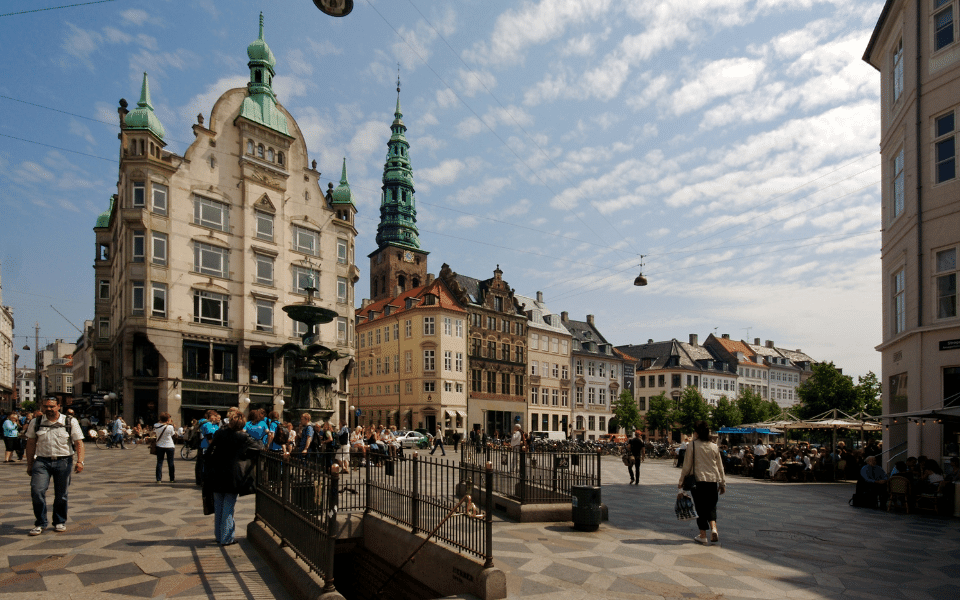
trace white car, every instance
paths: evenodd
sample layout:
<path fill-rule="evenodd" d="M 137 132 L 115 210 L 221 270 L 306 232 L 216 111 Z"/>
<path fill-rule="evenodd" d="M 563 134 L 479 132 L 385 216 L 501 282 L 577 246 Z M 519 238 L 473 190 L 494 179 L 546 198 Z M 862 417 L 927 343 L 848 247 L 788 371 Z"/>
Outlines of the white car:
<path fill-rule="evenodd" d="M 396 431 L 395 436 L 396 440 L 400 443 L 402 448 L 416 448 L 421 439 L 427 436 L 416 431 L 408 431 L 404 430 L 402 431 Z"/>

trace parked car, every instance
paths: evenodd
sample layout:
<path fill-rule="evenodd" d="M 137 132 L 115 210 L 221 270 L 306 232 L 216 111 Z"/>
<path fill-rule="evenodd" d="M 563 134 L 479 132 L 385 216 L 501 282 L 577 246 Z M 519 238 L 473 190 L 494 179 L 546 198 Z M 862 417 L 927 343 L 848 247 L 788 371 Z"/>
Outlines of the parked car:
<path fill-rule="evenodd" d="M 416 431 L 399 430 L 395 433 L 395 437 L 400 443 L 402 448 L 416 448 L 421 438 L 428 437 L 423 434 Z"/>

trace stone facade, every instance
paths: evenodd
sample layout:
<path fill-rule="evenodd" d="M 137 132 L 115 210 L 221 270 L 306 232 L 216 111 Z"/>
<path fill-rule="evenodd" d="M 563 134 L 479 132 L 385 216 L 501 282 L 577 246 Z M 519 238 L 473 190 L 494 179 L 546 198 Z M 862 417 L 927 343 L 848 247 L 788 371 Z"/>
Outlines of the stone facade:
<path fill-rule="evenodd" d="M 542 293 L 537 291 L 536 298 L 515 295 L 527 317 L 527 328 L 529 396 L 526 421 L 531 431 L 558 431 L 568 434 L 572 413 L 572 380 L 570 375 L 572 338 L 569 331 L 563 326 L 560 315 L 551 312 L 544 302 Z"/>
<path fill-rule="evenodd" d="M 612 346 L 596 328 L 593 315 L 588 315 L 585 322 L 570 319 L 564 311 L 561 315 L 561 322 L 570 333 L 572 338 L 571 359 L 571 370 L 573 393 L 571 437 L 593 441 L 603 434 L 617 432 L 611 431 L 612 403 L 619 395 L 623 387 L 622 377 L 623 361 L 619 354 L 615 353 Z"/>
<path fill-rule="evenodd" d="M 881 221 L 882 343 L 876 347 L 882 354 L 883 411 L 887 414 L 923 414 L 937 408 L 960 406 L 960 316 L 957 299 L 958 258 L 960 254 L 960 183 L 957 166 L 957 139 L 960 135 L 960 39 L 958 35 L 959 1 L 915 2 L 887 0 L 862 58 L 880 72 Z M 939 459 L 956 452 L 960 439 L 960 424 L 930 421 L 920 427 L 901 417 L 884 428 L 884 448 Z"/>
<path fill-rule="evenodd" d="M 306 300 L 306 289 L 313 280 L 320 305 L 339 313 L 333 322 L 318 326 L 318 342 L 346 356 L 331 364 L 337 417 L 345 418 L 348 404 L 346 368 L 353 355 L 353 288 L 360 275 L 354 263 L 355 211 L 344 168 L 339 189 L 322 192 L 316 161 L 310 162 L 305 140 L 294 118 L 276 100 L 272 90 L 275 61 L 264 39 L 262 19 L 259 38 L 248 47 L 249 86 L 225 91 L 216 102 L 206 123 L 201 114 L 193 128 L 195 139 L 181 157 L 164 149 L 163 129 L 153 113 L 146 74 L 137 108 L 131 111 L 121 102 L 119 188 L 96 225 L 94 366 L 92 387 L 119 394 L 125 420 L 153 422 L 159 412 L 170 412 L 178 422 L 186 422 L 211 407 L 223 411 L 232 405 L 281 410 L 290 396 L 290 371 L 267 350 L 297 340 L 305 333 L 280 309 Z"/>

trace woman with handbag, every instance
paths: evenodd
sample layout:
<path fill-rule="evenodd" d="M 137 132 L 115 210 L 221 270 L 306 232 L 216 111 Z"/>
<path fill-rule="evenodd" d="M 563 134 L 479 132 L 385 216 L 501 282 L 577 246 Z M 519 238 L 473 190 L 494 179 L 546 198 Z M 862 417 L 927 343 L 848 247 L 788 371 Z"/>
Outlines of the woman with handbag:
<path fill-rule="evenodd" d="M 699 421 L 694 428 L 694 437 L 687 448 L 677 489 L 690 490 L 698 516 L 697 523 L 700 530 L 699 536 L 694 538 L 697 542 L 706 545 L 719 542 L 716 510 L 718 495 L 725 493 L 725 481 L 721 455 L 717 446 L 711 439 L 709 425 L 704 421 Z M 710 531 L 710 538 L 707 537 L 708 526 Z"/>
<path fill-rule="evenodd" d="M 159 484 L 162 480 L 162 472 L 163 462 L 166 457 L 168 467 L 169 479 L 171 483 L 175 482 L 174 456 L 175 448 L 175 444 L 173 438 L 176 429 L 172 421 L 172 417 L 168 412 L 160 413 L 159 422 L 154 425 L 155 435 L 155 442 L 151 439 L 151 443 L 155 445 L 156 460 L 156 480 Z"/>
<path fill-rule="evenodd" d="M 228 425 L 219 429 L 213 437 L 205 458 L 203 495 L 213 497 L 215 521 L 215 540 L 224 547 L 235 543 L 235 531 L 234 511 L 237 497 L 253 493 L 255 488 L 254 473 L 256 458 L 262 446 L 261 442 L 251 437 L 244 429 L 246 422 L 242 414 L 238 412 L 231 417 Z"/>

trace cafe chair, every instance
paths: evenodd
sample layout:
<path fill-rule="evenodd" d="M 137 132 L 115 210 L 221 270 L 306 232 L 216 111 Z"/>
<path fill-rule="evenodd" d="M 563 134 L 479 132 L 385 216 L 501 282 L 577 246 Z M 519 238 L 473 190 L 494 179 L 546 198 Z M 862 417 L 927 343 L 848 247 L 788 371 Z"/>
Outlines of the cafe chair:
<path fill-rule="evenodd" d="M 888 492 L 889 500 L 887 510 L 889 512 L 899 498 L 907 514 L 909 514 L 909 500 L 911 493 L 910 479 L 902 476 L 892 476 L 888 482 Z"/>
<path fill-rule="evenodd" d="M 836 469 L 836 479 L 840 481 L 846 480 L 845 474 L 847 462 L 846 460 L 841 460 L 837 462 Z"/>
<path fill-rule="evenodd" d="M 940 481 L 935 492 L 925 492 L 917 494 L 916 499 L 915 507 L 918 512 L 922 510 L 932 511 L 939 516 L 941 506 L 946 497 L 946 493 L 948 482 Z"/>

